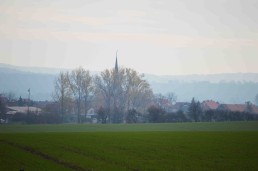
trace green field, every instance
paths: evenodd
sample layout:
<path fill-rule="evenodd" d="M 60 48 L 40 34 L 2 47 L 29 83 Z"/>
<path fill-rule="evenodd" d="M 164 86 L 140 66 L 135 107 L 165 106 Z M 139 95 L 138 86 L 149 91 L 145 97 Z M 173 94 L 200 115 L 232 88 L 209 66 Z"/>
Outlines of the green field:
<path fill-rule="evenodd" d="M 18 170 L 22 168 L 26 171 L 29 170 L 121 170 L 258 170 L 258 122 L 222 122 L 218 123 L 181 123 L 159 124 L 141 124 L 93 125 L 89 124 L 75 125 L 70 124 L 54 125 L 0 125 L 0 170 Z"/>

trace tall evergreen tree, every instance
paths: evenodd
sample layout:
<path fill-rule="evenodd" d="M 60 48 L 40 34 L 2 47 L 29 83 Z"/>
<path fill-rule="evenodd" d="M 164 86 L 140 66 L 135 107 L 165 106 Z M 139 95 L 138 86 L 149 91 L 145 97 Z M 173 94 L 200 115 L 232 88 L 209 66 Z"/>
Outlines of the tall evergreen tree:
<path fill-rule="evenodd" d="M 189 108 L 189 115 L 192 120 L 196 122 L 200 121 L 200 117 L 202 112 L 201 110 L 201 106 L 199 101 L 196 102 L 194 98 L 192 98 Z"/>

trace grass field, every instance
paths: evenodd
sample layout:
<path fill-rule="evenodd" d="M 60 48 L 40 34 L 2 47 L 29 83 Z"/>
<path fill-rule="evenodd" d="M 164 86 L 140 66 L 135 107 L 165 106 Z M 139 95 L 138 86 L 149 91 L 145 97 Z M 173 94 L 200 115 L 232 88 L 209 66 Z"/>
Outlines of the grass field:
<path fill-rule="evenodd" d="M 258 122 L 223 122 L 219 123 L 182 123 L 160 124 L 135 124 L 129 125 L 125 124 L 111 125 L 90 125 L 86 124 L 82 125 L 0 125 L 0 170 L 18 170 L 22 168 L 25 170 L 109 170 L 258 170 Z"/>

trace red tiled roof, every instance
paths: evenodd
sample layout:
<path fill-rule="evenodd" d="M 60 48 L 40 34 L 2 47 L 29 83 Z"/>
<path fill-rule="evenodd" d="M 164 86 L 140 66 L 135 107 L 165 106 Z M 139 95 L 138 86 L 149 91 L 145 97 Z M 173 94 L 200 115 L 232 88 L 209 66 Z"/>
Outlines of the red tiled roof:
<path fill-rule="evenodd" d="M 202 102 L 202 106 L 203 110 L 216 110 L 219 106 L 220 104 L 217 102 L 211 100 L 207 100 Z"/>
<path fill-rule="evenodd" d="M 244 112 L 246 109 L 246 105 L 244 104 L 225 104 L 226 109 L 227 109 L 233 112 L 238 112 L 236 111 L 240 112 Z"/>
<path fill-rule="evenodd" d="M 223 104 L 223 107 L 227 110 L 234 112 L 247 112 L 248 110 L 247 105 L 245 104 Z M 255 105 L 251 105 L 251 111 L 249 112 L 253 113 L 258 114 L 258 109 Z"/>
<path fill-rule="evenodd" d="M 252 112 L 256 114 L 258 114 L 258 110 L 257 106 L 253 105 L 252 106 Z"/>

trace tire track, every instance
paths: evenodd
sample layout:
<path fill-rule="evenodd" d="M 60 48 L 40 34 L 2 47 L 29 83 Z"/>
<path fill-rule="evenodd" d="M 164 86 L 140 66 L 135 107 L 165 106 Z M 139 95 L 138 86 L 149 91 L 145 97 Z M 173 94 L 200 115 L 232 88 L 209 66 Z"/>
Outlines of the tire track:
<path fill-rule="evenodd" d="M 127 169 L 125 170 L 135 171 L 139 171 L 139 169 L 132 167 L 129 165 L 124 163 L 120 163 L 112 160 L 106 159 L 108 158 L 98 156 L 91 154 L 87 153 L 89 152 L 82 151 L 79 149 L 67 147 L 62 146 L 63 149 L 70 152 L 84 156 L 89 157 L 89 156 L 94 159 L 100 161 L 114 164 L 115 165 L 122 167 L 124 167 Z"/>
<path fill-rule="evenodd" d="M 77 171 L 92 171 L 92 169 L 86 169 L 74 164 L 64 161 L 49 155 L 33 148 L 16 143 L 4 140 L 0 140 L 1 143 L 7 144 L 16 148 L 18 148 L 22 150 L 30 153 L 34 155 L 36 155 L 47 160 L 51 161 L 55 163 L 63 166 L 70 169 Z"/>

